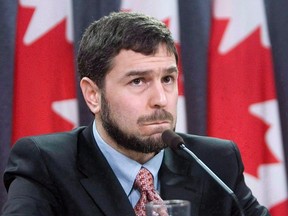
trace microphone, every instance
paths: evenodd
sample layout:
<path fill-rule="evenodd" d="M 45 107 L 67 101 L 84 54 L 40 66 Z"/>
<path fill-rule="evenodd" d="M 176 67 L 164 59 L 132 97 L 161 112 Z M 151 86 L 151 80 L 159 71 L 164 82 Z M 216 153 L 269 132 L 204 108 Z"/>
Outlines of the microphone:
<path fill-rule="evenodd" d="M 174 150 L 183 150 L 191 156 L 192 156 L 195 161 L 218 183 L 233 199 L 236 204 L 241 216 L 245 216 L 242 206 L 241 206 L 237 197 L 233 191 L 213 172 L 206 164 L 202 161 L 191 151 L 186 147 L 183 138 L 178 135 L 171 130 L 165 130 L 162 134 L 162 139 L 164 143 L 165 143 Z"/>

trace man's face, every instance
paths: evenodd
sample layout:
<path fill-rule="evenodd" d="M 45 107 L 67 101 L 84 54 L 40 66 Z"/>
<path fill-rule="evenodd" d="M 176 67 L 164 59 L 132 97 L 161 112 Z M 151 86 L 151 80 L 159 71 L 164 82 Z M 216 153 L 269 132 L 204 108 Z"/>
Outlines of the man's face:
<path fill-rule="evenodd" d="M 167 129 L 174 129 L 176 124 L 176 112 L 178 93 L 178 88 L 177 84 L 178 72 L 175 58 L 173 54 L 168 53 L 165 46 L 161 45 L 155 55 L 148 56 L 129 50 L 122 50 L 115 58 L 113 62 L 113 68 L 107 75 L 105 79 L 105 87 L 101 94 L 101 104 L 100 117 L 103 129 L 101 134 L 102 138 L 108 142 L 112 140 L 126 149 L 144 153 L 157 152 L 166 147 L 161 138 L 162 132 Z"/>

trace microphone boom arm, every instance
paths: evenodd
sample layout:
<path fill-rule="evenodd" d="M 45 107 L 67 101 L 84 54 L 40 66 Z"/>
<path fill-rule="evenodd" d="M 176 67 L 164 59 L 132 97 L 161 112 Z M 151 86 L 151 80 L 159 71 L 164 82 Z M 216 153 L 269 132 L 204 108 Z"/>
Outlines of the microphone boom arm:
<path fill-rule="evenodd" d="M 179 147 L 195 159 L 195 160 L 210 176 L 226 191 L 233 199 L 237 206 L 240 211 L 240 215 L 243 216 L 245 216 L 244 213 L 243 209 L 238 200 L 238 199 L 235 194 L 220 178 L 204 163 L 191 151 L 186 147 L 184 143 L 183 143 L 179 145 Z"/>

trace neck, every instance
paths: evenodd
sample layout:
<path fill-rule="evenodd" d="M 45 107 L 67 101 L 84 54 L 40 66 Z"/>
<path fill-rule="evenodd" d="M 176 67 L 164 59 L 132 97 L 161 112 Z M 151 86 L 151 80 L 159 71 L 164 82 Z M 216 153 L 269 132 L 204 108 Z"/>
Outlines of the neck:
<path fill-rule="evenodd" d="M 148 161 L 155 156 L 155 153 L 142 153 L 127 149 L 120 146 L 119 145 L 115 147 L 111 145 L 112 147 L 121 153 L 135 161 L 136 161 L 141 164 L 145 164 Z"/>
<path fill-rule="evenodd" d="M 155 152 L 149 153 L 143 153 L 129 149 L 126 148 L 120 145 L 112 138 L 108 135 L 104 128 L 100 125 L 96 124 L 97 131 L 105 142 L 117 151 L 135 161 L 136 161 L 141 164 L 145 164 L 148 161 L 155 156 L 156 153 Z"/>

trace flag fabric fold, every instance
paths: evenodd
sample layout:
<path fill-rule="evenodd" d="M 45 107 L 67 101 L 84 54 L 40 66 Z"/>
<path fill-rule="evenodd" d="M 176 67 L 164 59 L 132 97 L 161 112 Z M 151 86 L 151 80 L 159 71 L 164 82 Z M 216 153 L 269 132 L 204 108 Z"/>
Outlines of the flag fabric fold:
<path fill-rule="evenodd" d="M 213 7 L 213 17 L 211 25 L 211 37 L 209 54 L 208 85 L 208 115 L 207 122 L 209 135 L 234 140 L 240 148 L 245 166 L 245 175 L 246 181 L 261 204 L 267 206 L 270 210 L 272 215 L 288 215 L 287 184 L 285 169 L 285 162 L 277 96 L 276 91 L 270 41 L 267 26 L 267 22 L 264 1 L 235 1 L 215 0 Z"/>
<path fill-rule="evenodd" d="M 60 3 L 57 1 L 42 2 L 30 1 L 19 1 L 17 23 L 14 82 L 13 101 L 13 121 L 12 144 L 21 137 L 31 135 L 54 132 L 65 130 L 69 130 L 78 125 L 78 118 L 75 83 L 72 29 L 72 14 L 71 1 L 64 1 Z"/>
<path fill-rule="evenodd" d="M 245 164 L 245 178 L 260 203 L 266 205 L 274 216 L 288 215 L 287 190 L 287 169 L 288 135 L 287 111 L 288 107 L 288 60 L 288 45 L 287 41 L 288 33 L 288 2 L 284 0 L 273 1 L 267 0 L 246 0 L 240 1 L 232 0 L 197 0 L 193 1 L 165 0 L 154 1 L 150 0 L 88 0 L 84 3 L 76 0 L 50 1 L 21 0 L 16 1 L 4 0 L 0 5 L 0 69 L 0 96 L 1 100 L 0 109 L 0 174 L 2 176 L 12 143 L 22 136 L 68 130 L 78 125 L 87 125 L 93 117 L 87 108 L 79 88 L 75 62 L 79 42 L 84 31 L 91 22 L 113 11 L 121 10 L 142 12 L 160 19 L 170 28 L 180 55 L 179 103 L 177 131 L 214 136 L 232 139 L 238 144 Z M 6 193 L 3 183 L 0 187 L 0 210 L 5 201 Z"/>

